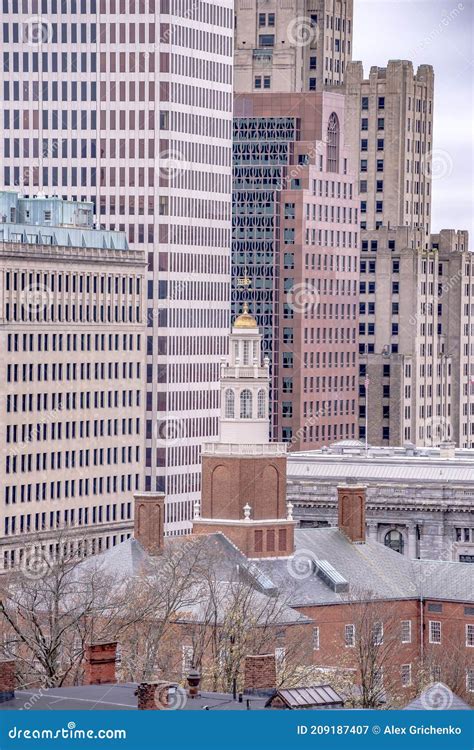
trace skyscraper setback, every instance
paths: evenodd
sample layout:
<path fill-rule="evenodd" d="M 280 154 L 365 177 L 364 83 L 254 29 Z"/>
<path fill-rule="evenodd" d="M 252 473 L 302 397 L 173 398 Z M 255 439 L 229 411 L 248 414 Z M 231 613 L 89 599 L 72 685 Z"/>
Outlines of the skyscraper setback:
<path fill-rule="evenodd" d="M 189 527 L 194 500 L 200 495 L 200 444 L 217 436 L 219 400 L 219 361 L 225 353 L 229 321 L 230 211 L 231 173 L 233 2 L 226 0 L 195 3 L 191 0 L 99 0 L 44 0 L 40 8 L 37 0 L 3 2 L 1 91 L 3 96 L 0 185 L 31 196 L 40 193 L 93 202 L 102 227 L 126 231 L 130 246 L 144 250 L 148 256 L 147 408 L 145 489 L 167 492 L 167 529 L 172 533 L 182 533 Z"/>

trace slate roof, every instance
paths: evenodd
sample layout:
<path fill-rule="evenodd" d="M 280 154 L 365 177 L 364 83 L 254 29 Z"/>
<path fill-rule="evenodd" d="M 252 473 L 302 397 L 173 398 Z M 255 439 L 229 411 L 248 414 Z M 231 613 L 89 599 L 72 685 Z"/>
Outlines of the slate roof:
<path fill-rule="evenodd" d="M 347 601 L 347 592 L 336 593 L 325 582 L 309 569 L 308 561 L 327 560 L 349 583 L 353 591 L 370 591 L 373 595 L 384 599 L 437 598 L 456 601 L 474 601 L 474 568 L 470 563 L 418 560 L 412 560 L 373 540 L 368 540 L 363 544 L 353 544 L 336 527 L 326 528 L 295 529 L 296 554 L 288 560 L 262 560 L 257 563 L 280 589 L 288 588 L 291 592 L 291 605 L 304 606 L 335 603 Z"/>
<path fill-rule="evenodd" d="M 474 602 L 474 566 L 468 563 L 422 560 L 412 560 L 371 539 L 362 544 L 353 544 L 336 527 L 295 529 L 295 555 L 289 558 L 263 559 L 252 561 L 256 572 L 261 572 L 268 579 L 269 591 L 275 588 L 289 607 L 281 605 L 282 624 L 305 621 L 290 607 L 341 603 L 347 601 L 348 595 L 346 591 L 336 591 L 316 573 L 318 560 L 327 561 L 338 574 L 349 583 L 350 590 L 356 594 L 370 591 L 372 597 L 389 600 L 424 598 L 468 602 Z M 203 537 L 183 537 L 181 543 L 188 544 L 196 538 L 205 544 L 214 568 L 223 604 L 230 595 L 232 582 L 238 580 L 239 570 L 248 565 L 248 559 L 220 532 Z M 150 558 L 138 541 L 132 538 L 97 556 L 86 560 L 80 566 L 102 565 L 105 574 L 112 574 L 118 583 L 148 571 Z M 195 602 L 187 614 L 195 620 L 204 609 L 204 603 Z M 255 601 L 257 606 L 266 596 L 255 579 Z"/>

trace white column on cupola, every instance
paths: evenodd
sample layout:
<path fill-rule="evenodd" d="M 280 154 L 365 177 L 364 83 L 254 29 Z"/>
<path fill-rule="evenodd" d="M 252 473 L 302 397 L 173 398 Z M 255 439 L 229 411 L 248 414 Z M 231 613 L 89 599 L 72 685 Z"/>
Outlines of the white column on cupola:
<path fill-rule="evenodd" d="M 230 336 L 229 358 L 221 365 L 221 401 L 220 442 L 234 444 L 260 444 L 269 442 L 269 361 L 267 356 L 262 364 L 261 345 L 262 338 L 255 320 L 248 310 L 248 306 L 245 302 L 243 311 L 234 322 Z"/>

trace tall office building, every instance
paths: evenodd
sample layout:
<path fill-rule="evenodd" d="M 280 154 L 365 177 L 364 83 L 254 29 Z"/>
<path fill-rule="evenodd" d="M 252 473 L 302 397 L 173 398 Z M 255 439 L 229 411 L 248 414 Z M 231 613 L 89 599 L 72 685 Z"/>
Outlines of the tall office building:
<path fill-rule="evenodd" d="M 422 64 L 414 74 L 412 62 L 391 60 L 385 68 L 371 67 L 369 79 L 364 79 L 362 62 L 353 62 L 347 66 L 344 84 L 346 99 L 346 135 L 354 164 L 358 166 L 361 230 L 404 226 L 423 229 L 426 249 L 430 230 L 431 182 L 431 154 L 433 146 L 433 114 L 434 76 L 432 66 Z"/>
<path fill-rule="evenodd" d="M 352 171 L 344 138 L 344 97 L 337 93 L 280 94 L 245 94 L 236 99 L 234 130 L 233 259 L 232 278 L 233 311 L 236 316 L 246 300 L 263 334 L 263 350 L 270 362 L 270 418 L 272 439 L 289 443 L 290 449 L 315 448 L 335 440 L 355 438 L 357 434 L 358 312 L 358 213 L 355 175 Z"/>
<path fill-rule="evenodd" d="M 3 137 L 0 144 L 1 185 L 31 195 L 42 192 L 93 201 L 102 226 L 126 231 L 130 246 L 144 250 L 148 256 L 146 477 L 144 489 L 167 492 L 166 522 L 169 533 L 184 533 L 190 526 L 193 504 L 200 492 L 200 445 L 218 434 L 219 361 L 226 352 L 229 311 L 233 17 L 233 0 L 217 0 L 196 3 L 192 0 L 62 0 L 26 1 L 7 0 L 3 3 L 1 88 Z"/>
<path fill-rule="evenodd" d="M 0 572 L 24 563 L 27 573 L 44 572 L 46 561 L 63 552 L 62 545 L 67 544 L 66 553 L 92 554 L 123 541 L 133 530 L 132 507 L 133 494 L 143 487 L 144 441 L 144 393 L 146 330 L 146 260 L 143 251 L 130 249 L 124 233 L 93 228 L 93 204 L 42 198 L 23 199 L 11 191 L 0 193 L 0 342 L 1 351 L 0 376 L 1 459 L 0 464 Z M 58 534 L 67 528 L 68 536 L 58 540 Z"/>
<path fill-rule="evenodd" d="M 392 59 L 385 68 L 372 67 L 368 79 L 364 78 L 362 63 L 354 61 L 347 66 L 344 85 L 347 111 L 346 136 L 358 174 L 359 207 L 361 238 L 361 267 L 359 341 L 360 358 L 359 401 L 359 436 L 373 444 L 399 445 L 406 441 L 435 446 L 449 438 L 445 412 L 450 411 L 442 394 L 452 388 L 446 384 L 451 372 L 447 367 L 437 299 L 439 263 L 430 241 L 432 173 L 434 76 L 431 65 L 421 65 L 414 73 L 412 62 Z"/>
<path fill-rule="evenodd" d="M 342 85 L 346 67 L 352 56 L 352 34 L 353 0 L 259 0 L 236 0 L 235 56 L 235 93 L 265 90 L 290 93 L 310 91 L 320 91 L 327 86 Z"/>
<path fill-rule="evenodd" d="M 469 250 L 469 238 L 467 231 L 443 230 L 439 233 L 431 235 L 431 250 L 438 253 L 438 268 L 437 303 L 440 335 L 442 339 L 439 365 L 440 377 L 440 391 L 443 419 L 442 426 L 447 439 L 453 441 L 461 448 L 474 448 L 474 253 Z"/>

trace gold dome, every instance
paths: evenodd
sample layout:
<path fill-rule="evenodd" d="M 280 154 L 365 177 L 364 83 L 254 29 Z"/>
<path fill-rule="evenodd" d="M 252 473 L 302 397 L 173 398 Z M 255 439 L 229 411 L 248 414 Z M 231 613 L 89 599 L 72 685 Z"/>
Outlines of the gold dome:
<path fill-rule="evenodd" d="M 258 327 L 255 318 L 249 314 L 249 309 L 248 304 L 246 301 L 243 306 L 243 311 L 236 319 L 233 325 L 234 328 L 243 329 L 255 329 Z"/>

